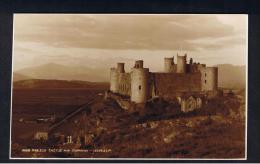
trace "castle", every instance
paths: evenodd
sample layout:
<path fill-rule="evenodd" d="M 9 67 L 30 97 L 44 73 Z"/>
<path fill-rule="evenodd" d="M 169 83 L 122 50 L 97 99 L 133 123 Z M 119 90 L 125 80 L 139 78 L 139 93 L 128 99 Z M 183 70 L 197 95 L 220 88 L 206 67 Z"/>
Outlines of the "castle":
<path fill-rule="evenodd" d="M 110 92 L 117 94 L 122 96 L 129 97 L 130 101 L 137 104 L 146 103 L 150 99 L 157 97 L 162 97 L 166 99 L 176 98 L 177 96 L 181 96 L 189 94 L 192 95 L 206 95 L 210 94 L 213 95 L 217 92 L 218 84 L 218 67 L 206 67 L 206 64 L 195 63 L 191 57 L 188 64 L 187 61 L 187 55 L 181 56 L 177 54 L 177 63 L 174 62 L 174 57 L 170 58 L 164 58 L 164 72 L 150 72 L 148 68 L 143 68 L 143 60 L 137 60 L 134 66 L 130 72 L 125 72 L 124 63 L 117 63 L 117 68 L 111 68 L 110 73 Z"/>

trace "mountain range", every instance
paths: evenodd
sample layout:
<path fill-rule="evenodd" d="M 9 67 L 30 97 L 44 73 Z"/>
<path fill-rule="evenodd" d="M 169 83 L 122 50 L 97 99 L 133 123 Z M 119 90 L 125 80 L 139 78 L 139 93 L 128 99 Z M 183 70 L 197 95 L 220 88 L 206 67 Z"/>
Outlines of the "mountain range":
<path fill-rule="evenodd" d="M 34 67 L 30 67 L 19 70 L 14 72 L 14 76 L 14 81 L 23 80 L 27 78 L 22 78 L 25 77 L 31 77 L 27 79 L 45 79 L 66 80 L 76 80 L 94 82 L 108 82 L 109 76 L 109 68 L 108 70 L 100 69 L 94 69 L 86 66 L 67 66 L 53 63 L 49 63 L 44 65 Z M 16 75 L 20 75 L 17 77 L 15 77 Z"/>
<path fill-rule="evenodd" d="M 98 69 L 94 69 L 86 66 L 68 66 L 52 63 L 47 64 L 35 67 L 30 67 L 19 70 L 13 73 L 13 82 L 24 80 L 33 79 L 37 79 L 67 80 L 77 81 L 100 82 L 109 82 L 110 69 L 102 68 Z M 218 67 L 218 77 L 219 87 L 230 88 L 244 88 L 246 80 L 245 79 L 246 75 L 246 71 L 245 66 L 236 66 L 229 64 L 223 64 L 219 65 L 215 65 Z"/>

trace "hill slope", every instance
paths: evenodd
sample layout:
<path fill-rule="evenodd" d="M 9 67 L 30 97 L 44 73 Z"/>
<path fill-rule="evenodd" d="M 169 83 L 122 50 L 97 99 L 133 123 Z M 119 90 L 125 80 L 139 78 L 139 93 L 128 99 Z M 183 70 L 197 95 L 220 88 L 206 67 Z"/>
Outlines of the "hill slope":
<path fill-rule="evenodd" d="M 75 81 L 57 80 L 49 80 L 35 79 L 31 79 L 29 80 L 25 80 L 14 82 L 14 88 L 40 88 L 44 89 L 49 88 L 88 88 L 93 89 L 91 88 L 100 89 L 108 89 L 109 87 L 109 83 L 101 82 L 95 82 L 79 81 Z"/>
<path fill-rule="evenodd" d="M 19 73 L 15 73 L 14 71 L 13 76 L 13 80 L 14 82 L 17 81 L 29 79 L 31 78 L 29 77 Z"/>

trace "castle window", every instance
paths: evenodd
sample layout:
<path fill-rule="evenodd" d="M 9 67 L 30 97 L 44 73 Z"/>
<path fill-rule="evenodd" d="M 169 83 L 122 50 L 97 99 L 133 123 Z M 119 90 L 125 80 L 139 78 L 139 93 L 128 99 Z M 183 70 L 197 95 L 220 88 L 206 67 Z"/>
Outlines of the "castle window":
<path fill-rule="evenodd" d="M 207 76 L 206 72 L 205 74 L 205 78 Z"/>
<path fill-rule="evenodd" d="M 207 81 L 208 80 L 205 80 L 205 85 Z"/>
<path fill-rule="evenodd" d="M 141 85 L 139 85 L 139 90 L 141 90 Z"/>

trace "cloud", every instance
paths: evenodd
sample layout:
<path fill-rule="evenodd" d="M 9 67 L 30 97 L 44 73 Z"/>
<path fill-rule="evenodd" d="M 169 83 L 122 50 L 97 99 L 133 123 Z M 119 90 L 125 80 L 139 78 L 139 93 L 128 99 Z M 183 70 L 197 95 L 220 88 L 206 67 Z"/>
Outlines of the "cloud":
<path fill-rule="evenodd" d="M 244 45 L 246 44 L 246 40 L 245 38 L 238 35 L 236 36 L 228 36 L 219 38 L 211 39 L 200 39 L 191 41 L 194 47 L 198 47 L 198 49 L 202 49 L 201 48 L 208 50 L 217 50 L 219 49 L 229 47 L 227 48 L 232 48 L 238 45 Z"/>
<path fill-rule="evenodd" d="M 142 50 L 174 50 L 183 49 L 188 51 L 205 50 L 215 49 L 228 47 L 234 45 L 243 44 L 244 38 L 237 37 L 238 33 L 235 31 L 233 26 L 222 23 L 215 15 L 87 15 L 69 15 L 29 14 L 19 14 L 15 16 L 15 42 L 34 42 L 48 46 L 66 48 L 85 48 L 104 49 L 125 50 L 129 49 Z M 201 43 L 196 41 L 203 40 L 208 43 Z M 214 44 L 207 44 L 211 42 Z"/>

